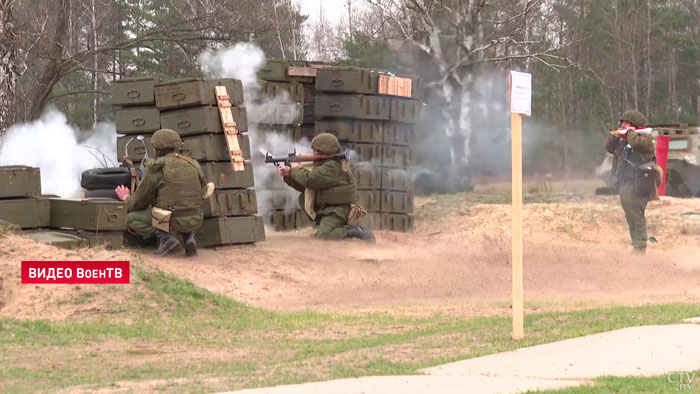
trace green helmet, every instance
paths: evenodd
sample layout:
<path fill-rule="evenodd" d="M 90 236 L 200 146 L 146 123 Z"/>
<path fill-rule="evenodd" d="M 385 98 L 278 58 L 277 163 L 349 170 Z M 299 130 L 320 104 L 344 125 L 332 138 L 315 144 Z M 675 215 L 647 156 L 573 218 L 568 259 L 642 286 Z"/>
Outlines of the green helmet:
<path fill-rule="evenodd" d="M 644 127 L 646 124 L 646 117 L 640 112 L 636 110 L 627 110 L 620 116 L 620 121 L 626 121 L 635 126 L 636 127 Z"/>
<path fill-rule="evenodd" d="M 320 133 L 313 138 L 311 145 L 312 149 L 322 154 L 334 154 L 340 151 L 340 145 L 338 139 L 333 135 L 329 133 Z"/>
<path fill-rule="evenodd" d="M 180 137 L 176 131 L 169 129 L 160 129 L 153 134 L 151 141 L 152 146 L 156 149 L 177 149 L 181 147 L 182 142 Z"/>

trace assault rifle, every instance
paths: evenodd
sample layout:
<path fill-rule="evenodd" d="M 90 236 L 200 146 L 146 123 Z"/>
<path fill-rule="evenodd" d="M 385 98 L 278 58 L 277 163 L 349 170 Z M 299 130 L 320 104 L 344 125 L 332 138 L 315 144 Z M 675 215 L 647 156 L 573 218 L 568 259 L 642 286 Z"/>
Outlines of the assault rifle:
<path fill-rule="evenodd" d="M 358 156 L 356 152 L 347 148 L 346 150 L 333 154 L 326 155 L 306 154 L 297 154 L 296 150 L 285 157 L 274 157 L 268 152 L 260 151 L 265 157 L 265 163 L 271 163 L 280 168 L 283 163 L 285 166 L 290 167 L 291 163 L 314 162 L 331 159 L 345 159 L 352 162 L 356 161 Z"/>

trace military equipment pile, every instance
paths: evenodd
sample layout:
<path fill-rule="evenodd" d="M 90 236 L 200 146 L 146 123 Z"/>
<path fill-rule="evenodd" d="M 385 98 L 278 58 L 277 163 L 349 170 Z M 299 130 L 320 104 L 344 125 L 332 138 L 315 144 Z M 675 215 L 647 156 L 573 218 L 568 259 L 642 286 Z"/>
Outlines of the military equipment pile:
<path fill-rule="evenodd" d="M 0 219 L 14 224 L 22 228 L 24 236 L 46 243 L 67 248 L 86 246 L 94 247 L 99 245 L 111 249 L 122 248 L 123 232 L 126 228 L 126 206 L 124 202 L 106 199 L 81 200 L 61 199 L 56 196 L 41 196 L 40 169 L 23 166 L 0 167 Z"/>
<path fill-rule="evenodd" d="M 155 157 L 155 152 L 150 142 L 151 135 L 160 128 L 168 128 L 176 131 L 183 139 L 183 152 L 200 162 L 206 180 L 216 186 L 216 192 L 203 206 L 205 218 L 204 223 L 196 235 L 198 244 L 203 247 L 220 245 L 257 242 L 265 239 L 263 218 L 257 215 L 257 201 L 254 186 L 249 137 L 244 133 L 249 129 L 241 82 L 233 79 L 208 80 L 202 79 L 191 79 L 171 81 L 162 81 L 152 78 L 126 78 L 113 83 L 113 104 L 115 108 L 117 132 L 125 135 L 118 138 L 118 157 L 128 154 L 136 164 L 146 156 Z M 236 131 L 244 164 L 241 171 L 234 171 L 225 136 L 215 92 L 215 86 L 226 86 L 231 111 L 235 125 L 231 125 Z M 143 143 L 135 136 L 144 135 Z"/>

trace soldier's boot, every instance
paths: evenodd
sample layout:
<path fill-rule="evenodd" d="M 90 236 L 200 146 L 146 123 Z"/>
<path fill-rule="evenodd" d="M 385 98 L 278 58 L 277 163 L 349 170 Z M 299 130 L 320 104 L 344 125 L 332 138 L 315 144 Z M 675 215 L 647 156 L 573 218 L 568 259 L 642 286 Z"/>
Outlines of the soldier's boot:
<path fill-rule="evenodd" d="M 363 225 L 357 225 L 347 228 L 348 234 L 351 238 L 356 238 L 368 241 L 377 242 L 372 232 L 368 228 Z"/>
<path fill-rule="evenodd" d="M 184 234 L 184 239 L 186 255 L 191 257 L 192 256 L 196 256 L 197 254 L 197 246 L 194 232 L 192 232 Z"/>
<path fill-rule="evenodd" d="M 157 229 L 155 231 L 156 238 L 158 239 L 158 249 L 152 252 L 155 255 L 162 256 L 172 252 L 180 248 L 181 244 L 178 238 L 173 235 L 161 230 Z"/>

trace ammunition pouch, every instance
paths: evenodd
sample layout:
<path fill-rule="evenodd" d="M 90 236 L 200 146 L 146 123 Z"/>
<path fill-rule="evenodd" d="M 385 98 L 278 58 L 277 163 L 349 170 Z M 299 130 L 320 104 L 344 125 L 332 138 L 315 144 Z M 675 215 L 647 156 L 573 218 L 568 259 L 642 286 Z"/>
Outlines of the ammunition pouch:
<path fill-rule="evenodd" d="M 634 167 L 633 177 L 635 195 L 644 198 L 650 198 L 652 197 L 657 186 L 657 172 L 654 168 L 657 163 L 651 161 Z"/>
<path fill-rule="evenodd" d="M 170 234 L 171 230 L 172 211 L 156 207 L 152 207 L 151 212 L 151 224 L 153 228 L 159 229 Z"/>

